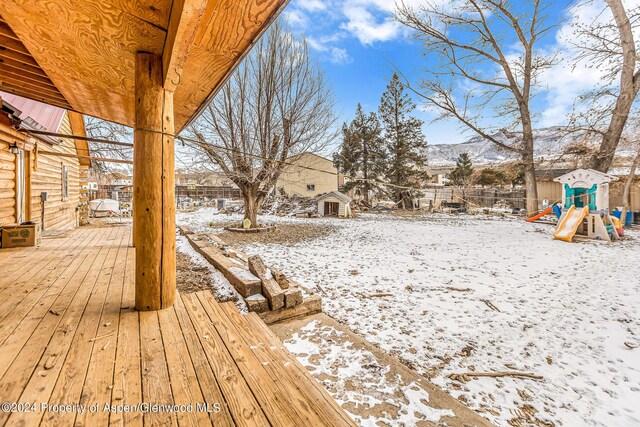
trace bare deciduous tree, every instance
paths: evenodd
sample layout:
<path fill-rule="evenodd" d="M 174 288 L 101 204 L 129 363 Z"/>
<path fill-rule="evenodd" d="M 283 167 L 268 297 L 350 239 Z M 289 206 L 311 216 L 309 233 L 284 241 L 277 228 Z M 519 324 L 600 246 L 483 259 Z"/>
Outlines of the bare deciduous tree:
<path fill-rule="evenodd" d="M 415 92 L 441 112 L 439 119 L 454 118 L 471 130 L 504 150 L 521 155 L 527 194 L 527 210 L 532 213 L 538 209 L 537 190 L 535 175 L 533 128 L 530 102 L 535 91 L 540 74 L 553 65 L 556 55 L 543 53 L 535 47 L 540 38 L 551 29 L 544 21 L 542 0 L 525 0 L 515 5 L 506 0 L 462 0 L 445 4 L 428 1 L 422 6 L 414 7 L 401 1 L 397 6 L 396 17 L 401 23 L 415 31 L 415 37 L 424 44 L 428 58 L 437 58 L 438 64 L 427 71 L 428 75 Z M 493 120 L 487 120 L 486 113 L 492 110 L 494 114 Z M 501 122 L 500 126 L 486 125 L 490 121 Z"/>
<path fill-rule="evenodd" d="M 113 141 L 116 142 L 132 142 L 133 138 L 133 132 L 131 128 L 90 116 L 85 116 L 85 129 L 88 137 Z M 124 160 L 132 160 L 133 152 L 133 148 L 122 146 L 99 142 L 91 141 L 89 145 L 91 156 Z M 101 175 L 109 173 L 115 170 L 120 171 L 124 169 L 131 171 L 133 167 L 120 163 L 113 163 L 94 160 L 92 163 L 94 171 Z"/>
<path fill-rule="evenodd" d="M 598 14 L 590 24 L 586 25 L 576 23 L 576 46 L 581 52 L 576 58 L 578 63 L 587 64 L 603 73 L 603 81 L 599 87 L 582 96 L 579 104 L 588 104 L 587 108 L 583 108 L 574 114 L 572 121 L 572 129 L 587 129 L 592 135 L 597 134 L 602 138 L 599 147 L 591 158 L 589 167 L 606 173 L 611 166 L 625 127 L 640 88 L 640 65 L 634 37 L 634 30 L 640 21 L 640 8 L 634 8 L 627 12 L 621 0 L 605 0 L 606 8 L 612 13 L 613 19 L 601 19 L 603 13 Z"/>
<path fill-rule="evenodd" d="M 214 162 L 241 190 L 244 200 L 245 219 L 250 219 L 252 228 L 257 226 L 257 214 L 266 196 L 274 187 L 290 156 L 306 151 L 319 151 L 330 141 L 336 118 L 333 111 L 334 103 L 333 97 L 322 72 L 311 57 L 305 39 L 297 40 L 288 30 L 287 25 L 277 20 L 267 34 L 259 40 L 254 48 L 189 131 L 201 142 L 198 146 L 199 152 Z"/>

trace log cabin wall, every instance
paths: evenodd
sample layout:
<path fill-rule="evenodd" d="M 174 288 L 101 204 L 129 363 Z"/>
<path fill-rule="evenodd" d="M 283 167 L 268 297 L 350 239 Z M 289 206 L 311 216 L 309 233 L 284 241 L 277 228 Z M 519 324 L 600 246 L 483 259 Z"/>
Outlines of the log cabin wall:
<path fill-rule="evenodd" d="M 16 212 L 15 207 L 16 203 L 15 182 L 16 156 L 9 151 L 9 137 L 5 132 L 11 131 L 11 128 L 0 122 L 0 225 L 7 224 L 12 224 L 16 222 L 15 215 Z"/>
<path fill-rule="evenodd" d="M 33 148 L 36 142 L 39 150 L 77 155 L 74 140 L 62 139 L 60 144 L 52 145 L 27 136 L 4 123 L 0 122 L 0 225 L 16 224 L 16 155 L 10 152 L 10 145 L 16 145 L 28 152 L 27 156 L 29 164 L 25 172 L 27 179 L 27 187 L 30 191 L 30 218 L 24 217 L 25 221 L 30 220 L 37 223 L 42 223 L 42 209 L 41 192 L 47 192 L 47 200 L 44 204 L 44 230 L 63 230 L 78 226 L 79 218 L 78 208 L 81 203 L 81 174 L 86 177 L 87 167 L 81 167 L 77 158 L 38 154 L 38 150 Z M 64 114 L 58 133 L 72 134 L 67 114 Z M 67 197 L 63 197 L 63 177 L 65 166 L 67 178 Z"/>
<path fill-rule="evenodd" d="M 51 155 L 36 154 L 32 160 L 31 191 L 31 209 L 32 221 L 41 223 L 43 205 L 41 199 L 41 192 L 47 192 L 47 199 L 44 203 L 44 230 L 62 230 L 77 227 L 79 220 L 78 213 L 80 202 L 80 166 L 77 158 L 63 157 Z M 62 139 L 60 145 L 54 145 L 38 142 L 38 148 L 48 151 L 57 152 L 73 155 L 77 153 L 74 141 L 67 139 Z M 68 115 L 65 113 L 58 132 L 64 134 L 73 134 Z M 67 168 L 68 192 L 66 198 L 63 194 L 63 182 L 64 166 Z"/>

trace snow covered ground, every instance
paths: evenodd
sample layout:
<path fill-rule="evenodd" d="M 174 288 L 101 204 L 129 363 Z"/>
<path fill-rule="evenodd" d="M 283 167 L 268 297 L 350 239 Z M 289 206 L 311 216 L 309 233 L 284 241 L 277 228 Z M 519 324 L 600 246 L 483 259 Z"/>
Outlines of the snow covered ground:
<path fill-rule="evenodd" d="M 263 217 L 262 222 L 319 222 L 335 224 L 335 230 L 325 237 L 292 245 L 252 245 L 240 249 L 257 254 L 307 287 L 322 294 L 325 312 L 429 378 L 440 387 L 498 425 L 509 425 L 510 420 L 536 419 L 559 425 L 640 426 L 640 348 L 630 348 L 640 345 L 640 233 L 631 231 L 626 240 L 613 244 L 586 240 L 573 244 L 552 240 L 552 226 L 526 223 L 517 219 L 481 216 L 430 215 L 403 217 L 385 214 L 371 214 L 352 220 Z M 465 383 L 448 377 L 453 373 L 519 371 L 544 376 L 542 380 L 519 378 L 469 378 Z M 179 216 L 178 221 L 198 230 L 211 230 L 210 221 L 229 221 L 229 217 L 212 215 L 211 211 L 205 210 Z M 370 297 L 389 293 L 389 297 Z"/>
<path fill-rule="evenodd" d="M 454 412 L 448 409 L 436 409 L 424 403 L 432 400 L 430 395 L 421 385 L 414 382 L 407 384 L 399 374 L 386 365 L 381 366 L 375 355 L 366 348 L 361 348 L 344 338 L 346 334 L 332 326 L 322 325 L 316 320 L 312 320 L 284 344 L 325 387 L 338 403 L 349 412 L 359 425 L 372 427 L 387 426 L 393 419 L 393 425 L 406 426 L 427 425 L 426 422 L 436 423 L 441 421 L 443 417 L 455 417 Z"/>

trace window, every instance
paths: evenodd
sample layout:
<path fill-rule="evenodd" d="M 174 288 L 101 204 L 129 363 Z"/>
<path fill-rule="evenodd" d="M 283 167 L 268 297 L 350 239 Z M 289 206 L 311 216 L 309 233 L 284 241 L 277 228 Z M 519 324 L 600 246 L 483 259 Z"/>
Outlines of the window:
<path fill-rule="evenodd" d="M 63 164 L 62 167 L 62 196 L 63 200 L 67 198 L 68 198 L 68 166 Z"/>
<path fill-rule="evenodd" d="M 315 191 L 315 185 L 313 184 L 307 184 L 307 191 Z"/>

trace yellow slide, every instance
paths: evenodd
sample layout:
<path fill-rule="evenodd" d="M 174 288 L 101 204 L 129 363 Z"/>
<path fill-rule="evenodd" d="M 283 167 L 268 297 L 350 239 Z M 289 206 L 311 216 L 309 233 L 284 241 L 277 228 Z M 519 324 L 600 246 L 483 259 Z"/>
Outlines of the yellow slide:
<path fill-rule="evenodd" d="M 578 228 L 582 223 L 584 219 L 589 213 L 589 207 L 577 208 L 572 205 L 561 220 L 554 234 L 554 239 L 563 240 L 569 242 L 571 242 Z"/>

